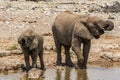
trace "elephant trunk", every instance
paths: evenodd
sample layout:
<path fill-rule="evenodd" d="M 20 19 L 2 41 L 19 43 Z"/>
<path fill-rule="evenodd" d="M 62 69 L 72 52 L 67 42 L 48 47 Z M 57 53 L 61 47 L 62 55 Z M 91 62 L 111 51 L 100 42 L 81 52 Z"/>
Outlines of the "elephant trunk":
<path fill-rule="evenodd" d="M 114 27 L 114 23 L 111 21 L 107 20 L 106 22 L 105 20 L 105 26 L 103 28 L 107 31 L 111 31 Z"/>

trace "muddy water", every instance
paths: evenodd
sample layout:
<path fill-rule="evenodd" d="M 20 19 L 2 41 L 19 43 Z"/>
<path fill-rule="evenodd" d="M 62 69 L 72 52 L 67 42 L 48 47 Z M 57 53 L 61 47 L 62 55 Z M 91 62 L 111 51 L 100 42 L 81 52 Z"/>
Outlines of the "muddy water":
<path fill-rule="evenodd" d="M 24 73 L 19 73 L 7 75 L 2 76 L 4 75 L 2 75 L 0 76 L 0 80 L 120 80 L 120 68 L 110 68 L 94 67 L 88 67 L 88 69 L 84 70 L 77 69 L 66 67 L 67 68 L 55 69 L 47 69 L 44 74 L 43 76 L 45 77 L 41 79 L 19 79 L 20 75 Z"/>

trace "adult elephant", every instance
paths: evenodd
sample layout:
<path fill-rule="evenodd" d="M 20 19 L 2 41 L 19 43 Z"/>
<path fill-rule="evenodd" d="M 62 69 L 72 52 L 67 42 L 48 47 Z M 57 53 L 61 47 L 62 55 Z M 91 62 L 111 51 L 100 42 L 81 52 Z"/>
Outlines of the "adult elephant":
<path fill-rule="evenodd" d="M 57 62 L 56 60 L 57 65 L 61 65 L 62 63 L 61 58 L 62 60 L 61 53 L 61 46 L 63 46 L 65 50 L 65 59 L 66 63 L 65 61 L 66 66 L 73 66 L 73 64 L 70 57 L 70 47 L 72 47 L 72 49 L 75 53 L 77 57 L 78 63 L 79 68 L 86 68 L 86 65 L 89 53 L 91 43 L 91 39 L 94 37 L 96 39 L 97 39 L 101 36 L 100 35 L 104 34 L 104 30 L 110 31 L 111 30 L 114 28 L 114 23 L 111 21 L 105 21 L 95 16 L 91 17 L 92 16 L 88 16 L 73 14 L 73 13 L 69 11 L 66 11 L 57 16 L 52 27 L 53 36 L 54 38 L 55 44 L 57 51 Z M 83 51 L 81 54 L 81 43 L 83 43 Z"/>

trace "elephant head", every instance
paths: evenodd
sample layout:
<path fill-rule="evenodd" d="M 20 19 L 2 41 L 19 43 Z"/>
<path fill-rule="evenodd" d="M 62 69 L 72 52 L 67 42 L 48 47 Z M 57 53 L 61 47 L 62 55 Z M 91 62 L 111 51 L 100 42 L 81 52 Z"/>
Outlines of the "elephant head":
<path fill-rule="evenodd" d="M 80 19 L 75 25 L 76 31 L 77 29 L 77 33 L 79 33 L 79 36 L 86 39 L 92 39 L 90 38 L 95 37 L 97 40 L 100 36 L 100 35 L 104 34 L 105 29 L 106 30 L 109 31 L 113 29 L 114 27 L 114 25 L 112 21 L 104 21 L 101 19 L 95 16 L 91 17 L 88 17 Z"/>
<path fill-rule="evenodd" d="M 18 43 L 23 47 L 29 48 L 31 50 L 37 47 L 38 45 L 38 41 L 33 31 L 32 30 L 28 30 L 24 32 L 23 32 L 19 38 L 18 39 Z"/>
<path fill-rule="evenodd" d="M 95 16 L 91 17 L 89 17 L 87 21 L 88 23 L 92 23 L 96 26 L 102 28 L 103 30 L 110 31 L 114 28 L 114 23 L 111 21 L 107 20 L 105 21 Z"/>

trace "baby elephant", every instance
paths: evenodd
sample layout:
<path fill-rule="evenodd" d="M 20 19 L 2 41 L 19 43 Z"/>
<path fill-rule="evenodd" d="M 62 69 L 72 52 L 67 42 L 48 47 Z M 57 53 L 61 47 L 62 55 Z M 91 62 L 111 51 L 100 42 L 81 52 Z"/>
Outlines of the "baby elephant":
<path fill-rule="evenodd" d="M 39 55 L 41 66 L 42 71 L 44 68 L 43 52 L 43 36 L 38 34 L 38 33 L 35 32 L 31 29 L 29 29 L 27 30 L 21 34 L 19 38 L 18 37 L 18 42 L 20 45 L 24 54 L 24 55 L 26 66 L 27 71 L 29 71 L 31 67 L 30 66 L 30 61 L 29 56 L 31 56 L 32 60 L 32 68 L 36 68 L 37 66 L 36 62 L 37 60 L 37 55 Z"/>

